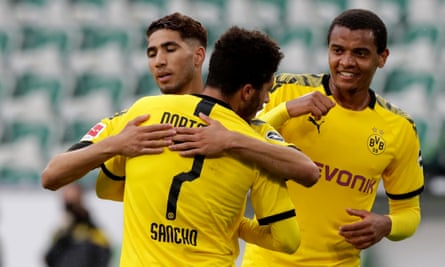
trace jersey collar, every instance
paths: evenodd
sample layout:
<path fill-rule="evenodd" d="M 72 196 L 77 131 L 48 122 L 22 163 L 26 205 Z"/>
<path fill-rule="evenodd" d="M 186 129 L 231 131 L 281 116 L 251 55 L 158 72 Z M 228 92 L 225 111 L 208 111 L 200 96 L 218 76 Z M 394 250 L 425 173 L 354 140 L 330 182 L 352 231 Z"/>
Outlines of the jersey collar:
<path fill-rule="evenodd" d="M 327 96 L 331 96 L 332 94 L 332 93 L 329 87 L 329 82 L 330 76 L 329 74 L 325 74 L 322 78 L 322 84 L 324 88 L 325 92 L 325 93 Z M 370 101 L 368 105 L 369 108 L 373 109 L 375 108 L 376 100 L 376 95 L 374 91 L 370 88 L 369 91 L 370 97 Z"/>
<path fill-rule="evenodd" d="M 207 95 L 199 94 L 192 94 L 195 96 L 205 99 L 209 101 L 214 102 L 227 108 L 231 110 L 232 110 L 231 106 L 227 103 L 223 101 Z"/>

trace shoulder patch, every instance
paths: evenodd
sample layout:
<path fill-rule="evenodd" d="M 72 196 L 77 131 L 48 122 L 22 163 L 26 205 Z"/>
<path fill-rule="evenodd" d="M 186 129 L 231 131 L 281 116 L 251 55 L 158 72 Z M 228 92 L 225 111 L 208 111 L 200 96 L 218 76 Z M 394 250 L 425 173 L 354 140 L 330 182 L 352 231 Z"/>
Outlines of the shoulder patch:
<path fill-rule="evenodd" d="M 266 138 L 272 140 L 281 141 L 279 142 L 284 142 L 284 139 L 278 132 L 274 131 L 270 131 L 266 132 Z"/>
<path fill-rule="evenodd" d="M 309 86 L 314 87 L 319 86 L 322 82 L 324 74 L 321 73 L 317 74 L 298 74 L 282 73 L 278 75 L 275 78 L 274 84 L 271 90 L 271 92 L 275 91 L 278 88 L 285 84 L 296 84 L 304 86 Z"/>
<path fill-rule="evenodd" d="M 100 122 L 94 126 L 82 137 L 81 141 L 91 141 L 101 133 L 106 127 L 106 126 L 104 123 Z"/>
<path fill-rule="evenodd" d="M 261 119 L 256 118 L 252 120 L 251 123 L 253 125 L 259 126 L 262 125 L 266 124 L 265 121 L 261 120 Z"/>

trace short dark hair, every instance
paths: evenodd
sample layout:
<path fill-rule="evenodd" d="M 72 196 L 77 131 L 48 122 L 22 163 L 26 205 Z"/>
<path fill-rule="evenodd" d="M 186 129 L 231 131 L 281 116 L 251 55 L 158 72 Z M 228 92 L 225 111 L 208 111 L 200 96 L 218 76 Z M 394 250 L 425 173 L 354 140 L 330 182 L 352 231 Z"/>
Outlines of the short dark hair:
<path fill-rule="evenodd" d="M 330 41 L 330 37 L 332 31 L 335 26 L 341 26 L 346 27 L 351 30 L 369 30 L 373 31 L 374 41 L 377 48 L 377 53 L 382 53 L 387 47 L 387 31 L 386 27 L 384 23 L 376 14 L 371 11 L 362 9 L 350 9 L 345 11 L 336 17 L 332 22 L 329 28 L 327 39 L 329 45 Z"/>
<path fill-rule="evenodd" d="M 226 31 L 215 43 L 214 48 L 209 63 L 209 70 L 207 78 L 206 85 L 219 88 L 223 95 L 230 96 L 239 90 L 244 84 L 251 84 L 256 89 L 260 89 L 262 85 L 272 79 L 273 74 L 276 72 L 283 55 L 278 44 L 262 32 L 255 30 L 248 30 L 233 26 Z"/>
<path fill-rule="evenodd" d="M 200 22 L 188 16 L 182 14 L 178 12 L 177 12 L 167 15 L 157 20 L 152 22 L 149 26 L 146 31 L 146 38 L 150 37 L 155 31 L 162 29 L 166 29 L 175 31 L 179 32 L 182 39 L 194 39 L 198 40 L 201 45 L 206 48 L 208 35 L 207 31 Z"/>

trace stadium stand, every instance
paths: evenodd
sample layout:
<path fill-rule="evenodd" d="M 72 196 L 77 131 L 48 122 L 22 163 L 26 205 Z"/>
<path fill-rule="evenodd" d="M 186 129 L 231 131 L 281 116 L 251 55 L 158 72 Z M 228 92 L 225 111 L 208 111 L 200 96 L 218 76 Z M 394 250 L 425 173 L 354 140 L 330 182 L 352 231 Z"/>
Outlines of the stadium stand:
<path fill-rule="evenodd" d="M 9 155 L 17 153 L 15 145 L 23 138 L 36 140 L 23 142 L 34 145 L 35 149 L 28 148 L 43 162 L 52 154 L 64 149 L 71 142 L 80 138 L 84 131 L 99 118 L 110 115 L 126 107 L 139 96 L 157 94 L 158 90 L 147 69 L 145 51 L 145 30 L 149 22 L 162 15 L 176 11 L 184 12 L 202 21 L 209 30 L 209 54 L 214 41 L 225 29 L 234 24 L 266 31 L 281 44 L 286 55 L 280 71 L 293 72 L 309 72 L 326 71 L 325 52 L 325 32 L 331 18 L 345 8 L 368 8 L 380 13 L 390 29 L 390 43 L 391 55 L 385 68 L 377 74 L 373 89 L 387 96 L 397 105 L 413 115 L 419 129 L 425 156 L 425 165 L 429 172 L 442 177 L 445 166 L 443 158 L 445 109 L 441 107 L 445 94 L 443 73 L 445 64 L 444 39 L 444 0 L 417 1 L 413 0 L 212 0 L 7 0 L 0 2 L 0 155 L 1 182 L 15 180 L 9 178 L 15 165 L 23 166 L 30 161 L 27 157 L 14 157 L 15 164 L 11 164 Z M 30 111 L 41 114 L 39 118 L 26 119 L 19 111 Z M 30 183 L 36 183 L 37 178 L 29 178 Z M 34 160 L 32 166 L 37 170 L 43 166 L 36 166 Z"/>

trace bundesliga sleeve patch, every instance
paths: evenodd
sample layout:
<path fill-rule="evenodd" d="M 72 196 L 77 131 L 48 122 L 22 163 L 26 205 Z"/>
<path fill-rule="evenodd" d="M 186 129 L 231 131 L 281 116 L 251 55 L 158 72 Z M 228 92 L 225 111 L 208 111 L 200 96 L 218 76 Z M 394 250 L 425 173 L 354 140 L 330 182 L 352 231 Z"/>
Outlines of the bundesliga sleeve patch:
<path fill-rule="evenodd" d="M 107 126 L 103 123 L 102 122 L 98 123 L 94 126 L 82 137 L 81 141 L 91 141 L 95 138 L 100 135 L 100 134 L 106 127 Z"/>
<path fill-rule="evenodd" d="M 279 142 L 284 142 L 284 139 L 278 132 L 274 131 L 268 131 L 266 134 L 266 138 L 272 140 L 281 141 Z"/>

